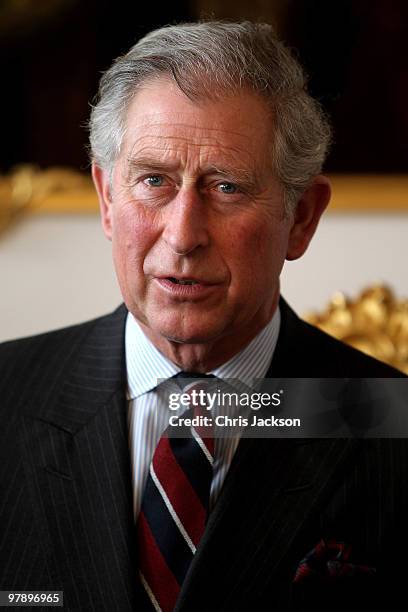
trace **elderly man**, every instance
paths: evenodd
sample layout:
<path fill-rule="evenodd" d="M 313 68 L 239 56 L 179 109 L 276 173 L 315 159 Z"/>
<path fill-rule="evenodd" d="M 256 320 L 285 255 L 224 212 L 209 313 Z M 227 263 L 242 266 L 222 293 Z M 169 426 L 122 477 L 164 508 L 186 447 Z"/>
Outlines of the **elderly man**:
<path fill-rule="evenodd" d="M 124 304 L 111 315 L 52 333 L 8 343 L 1 348 L 3 444 L 1 518 L 2 589 L 63 590 L 65 610 L 235 611 L 327 608 L 380 595 L 395 562 L 393 542 L 406 536 L 400 531 L 406 507 L 406 446 L 377 441 L 363 446 L 353 440 L 252 440 L 238 436 L 220 441 L 198 435 L 182 445 L 166 437 L 159 392 L 160 380 L 202 375 L 249 380 L 270 377 L 393 377 L 397 372 L 345 346 L 299 320 L 279 294 L 279 276 L 285 259 L 298 259 L 307 248 L 330 197 L 330 182 L 320 174 L 331 134 L 319 105 L 308 95 L 302 70 L 267 24 L 207 22 L 178 25 L 153 31 L 117 60 L 103 77 L 90 123 L 93 178 L 99 199 L 104 233 L 112 243 L 114 261 Z"/>

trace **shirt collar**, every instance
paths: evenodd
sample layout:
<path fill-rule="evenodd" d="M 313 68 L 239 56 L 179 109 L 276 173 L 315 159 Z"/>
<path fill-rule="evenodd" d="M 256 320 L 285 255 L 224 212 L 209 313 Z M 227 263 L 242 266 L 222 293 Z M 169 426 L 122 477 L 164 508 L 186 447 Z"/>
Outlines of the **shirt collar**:
<path fill-rule="evenodd" d="M 220 379 L 236 379 L 249 386 L 254 386 L 256 379 L 264 378 L 269 367 L 276 345 L 280 328 L 280 311 L 278 305 L 271 320 L 244 349 L 232 357 L 229 361 L 210 372 Z"/>
<path fill-rule="evenodd" d="M 134 399 L 147 392 L 155 388 L 161 380 L 170 378 L 182 370 L 178 366 L 164 356 L 153 344 L 146 336 L 137 322 L 133 315 L 129 312 L 127 316 L 125 335 L 126 365 L 127 369 L 128 395 L 130 399 Z"/>
<path fill-rule="evenodd" d="M 169 379 L 182 370 L 179 367 L 161 353 L 146 336 L 132 314 L 128 312 L 126 323 L 125 340 L 126 362 L 129 399 L 134 399 L 158 386 L 160 380 Z M 209 372 L 220 379 L 236 379 L 249 386 L 253 386 L 256 379 L 264 378 L 272 358 L 278 338 L 280 325 L 280 311 L 278 305 L 271 320 L 245 348 L 235 355 L 227 362 Z"/>

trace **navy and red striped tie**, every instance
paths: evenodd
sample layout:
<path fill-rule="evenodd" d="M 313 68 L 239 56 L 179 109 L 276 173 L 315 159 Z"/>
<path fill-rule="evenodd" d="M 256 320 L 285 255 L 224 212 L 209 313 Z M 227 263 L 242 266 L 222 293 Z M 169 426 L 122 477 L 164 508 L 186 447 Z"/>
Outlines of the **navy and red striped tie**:
<path fill-rule="evenodd" d="M 213 473 L 214 441 L 207 428 L 195 427 L 185 427 L 183 433 L 187 437 L 172 437 L 167 429 L 159 440 L 151 464 L 137 524 L 137 540 L 140 578 L 154 608 L 158 612 L 173 612 L 181 587 L 204 531 L 208 513 L 210 491 Z M 206 384 L 194 382 L 184 387 L 183 392 L 191 394 L 193 390 L 200 391 Z M 199 414 L 204 410 L 202 405 L 189 410 L 192 416 Z M 190 377 L 190 374 L 181 373 L 180 378 Z"/>

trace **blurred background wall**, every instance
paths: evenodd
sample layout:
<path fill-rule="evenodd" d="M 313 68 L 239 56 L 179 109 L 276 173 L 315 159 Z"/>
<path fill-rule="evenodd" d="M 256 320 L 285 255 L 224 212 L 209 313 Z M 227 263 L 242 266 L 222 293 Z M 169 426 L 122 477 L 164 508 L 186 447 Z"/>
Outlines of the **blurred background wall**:
<path fill-rule="evenodd" d="M 85 124 L 101 72 L 119 55 L 146 32 L 165 23 L 208 17 L 258 20 L 272 22 L 286 42 L 293 48 L 309 74 L 310 88 L 331 115 L 334 128 L 334 145 L 326 166 L 328 173 L 407 175 L 408 162 L 408 4 L 403 0 L 220 0 L 184 0 L 162 4 L 102 0 L 3 0 L 0 6 L 0 46 L 2 142 L 0 149 L 0 170 L 6 178 L 21 163 L 35 164 L 41 169 L 59 165 L 88 173 Z M 110 246 L 102 237 L 96 212 L 73 212 L 68 204 L 58 215 L 47 209 L 38 215 L 23 215 L 0 235 L 0 341 L 76 322 L 108 311 L 121 301 L 110 260 Z M 381 206 L 360 213 L 358 198 L 354 209 L 327 214 L 309 252 L 302 260 L 287 264 L 282 279 L 283 293 L 299 312 L 323 306 L 336 289 L 353 294 L 376 281 L 388 282 L 398 294 L 408 296 L 406 267 L 408 227 L 408 195 L 405 209 L 393 210 L 385 190 Z M 0 208 L 5 205 L 0 188 Z"/>

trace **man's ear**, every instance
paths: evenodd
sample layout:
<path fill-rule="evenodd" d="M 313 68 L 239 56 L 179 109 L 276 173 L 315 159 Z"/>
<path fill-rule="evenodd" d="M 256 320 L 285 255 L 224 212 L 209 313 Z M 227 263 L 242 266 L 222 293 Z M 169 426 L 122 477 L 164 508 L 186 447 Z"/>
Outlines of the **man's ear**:
<path fill-rule="evenodd" d="M 305 252 L 314 234 L 322 214 L 326 208 L 329 202 L 331 194 L 331 188 L 329 180 L 325 177 L 320 175 L 315 177 L 298 202 L 294 215 L 293 224 L 289 234 L 288 247 L 286 257 L 287 260 L 294 260 L 302 256 Z"/>
<path fill-rule="evenodd" d="M 111 190 L 110 177 L 108 171 L 103 169 L 94 163 L 92 165 L 92 177 L 98 196 L 101 216 L 101 220 L 104 233 L 107 239 L 112 240 L 112 207 Z"/>

